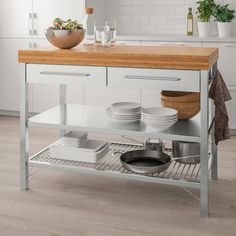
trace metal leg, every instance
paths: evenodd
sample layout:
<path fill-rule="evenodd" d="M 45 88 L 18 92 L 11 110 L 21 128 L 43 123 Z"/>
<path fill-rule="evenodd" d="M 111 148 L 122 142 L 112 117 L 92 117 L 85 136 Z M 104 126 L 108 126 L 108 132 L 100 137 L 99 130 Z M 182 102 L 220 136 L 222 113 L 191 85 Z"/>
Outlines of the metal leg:
<path fill-rule="evenodd" d="M 208 71 L 201 71 L 201 173 L 200 194 L 200 200 L 201 198 L 200 205 L 201 205 L 200 214 L 203 217 L 208 217 L 209 206 L 209 202 L 208 181 L 208 125 L 209 121 L 208 110 L 209 105 L 208 102 Z"/>
<path fill-rule="evenodd" d="M 214 136 L 214 132 L 212 132 L 213 139 L 212 148 L 212 153 L 213 157 L 211 171 L 211 176 L 212 180 L 217 180 L 218 178 L 218 152 L 217 147 L 215 143 Z M 214 128 L 213 129 L 214 131 Z"/>
<path fill-rule="evenodd" d="M 28 104 L 28 85 L 26 79 L 26 64 L 22 64 L 21 67 L 21 101 L 20 122 L 20 186 L 21 190 L 27 190 L 29 187 L 29 182 L 28 175 L 29 171 L 28 162 L 29 157 L 28 140 Z"/>
<path fill-rule="evenodd" d="M 211 176 L 212 180 L 217 180 L 218 178 L 218 167 L 217 146 L 216 147 L 214 136 L 215 126 L 213 125 L 212 129 L 210 133 L 211 133 L 212 140 L 211 147 L 211 152 L 213 157 L 212 161 L 211 170 Z M 210 100 L 209 104 L 210 106 L 209 108 L 210 114 L 209 113 L 210 121 L 212 121 L 215 115 L 215 110 L 214 103 L 210 98 L 209 101 Z"/>
<path fill-rule="evenodd" d="M 66 85 L 60 85 L 60 101 L 61 113 L 62 123 L 65 124 L 66 124 L 66 97 L 67 99 L 66 90 Z M 63 136 L 66 132 L 65 130 L 60 130 L 60 136 Z"/>

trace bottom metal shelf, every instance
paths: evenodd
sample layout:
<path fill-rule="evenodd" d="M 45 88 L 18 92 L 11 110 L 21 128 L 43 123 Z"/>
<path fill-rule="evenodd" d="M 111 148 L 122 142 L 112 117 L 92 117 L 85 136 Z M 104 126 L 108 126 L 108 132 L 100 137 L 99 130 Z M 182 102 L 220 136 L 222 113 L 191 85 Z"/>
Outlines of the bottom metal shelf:
<path fill-rule="evenodd" d="M 193 165 L 183 164 L 173 161 L 167 171 L 150 175 L 137 174 L 130 172 L 123 168 L 119 159 L 121 154 L 116 154 L 117 151 L 121 152 L 125 152 L 133 150 L 138 150 L 144 147 L 140 145 L 127 144 L 115 143 L 111 143 L 108 154 L 95 164 L 87 163 L 83 162 L 54 159 L 50 155 L 50 151 L 49 147 L 45 149 L 39 153 L 30 158 L 29 163 L 30 167 L 39 167 L 55 169 L 61 169 L 66 171 L 70 171 L 91 174 L 107 176 L 114 176 L 127 179 L 140 180 L 148 182 L 153 182 L 181 186 L 197 188 L 201 187 L 200 186 L 200 164 Z"/>

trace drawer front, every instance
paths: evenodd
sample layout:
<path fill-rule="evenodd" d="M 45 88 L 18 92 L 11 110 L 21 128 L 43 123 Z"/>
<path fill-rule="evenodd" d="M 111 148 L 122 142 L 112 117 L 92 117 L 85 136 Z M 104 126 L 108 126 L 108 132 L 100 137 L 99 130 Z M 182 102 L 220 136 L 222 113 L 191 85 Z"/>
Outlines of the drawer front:
<path fill-rule="evenodd" d="M 106 68 L 104 67 L 75 66 L 57 65 L 27 64 L 27 82 L 32 83 L 37 83 L 60 84 L 71 84 L 75 83 L 84 86 L 106 86 Z"/>
<path fill-rule="evenodd" d="M 110 67 L 108 70 L 108 86 L 113 87 L 133 88 L 154 89 L 159 89 L 185 91 L 190 91 L 199 92 L 200 88 L 199 71 L 192 71 L 172 70 L 150 69 L 123 68 L 114 68 Z"/>

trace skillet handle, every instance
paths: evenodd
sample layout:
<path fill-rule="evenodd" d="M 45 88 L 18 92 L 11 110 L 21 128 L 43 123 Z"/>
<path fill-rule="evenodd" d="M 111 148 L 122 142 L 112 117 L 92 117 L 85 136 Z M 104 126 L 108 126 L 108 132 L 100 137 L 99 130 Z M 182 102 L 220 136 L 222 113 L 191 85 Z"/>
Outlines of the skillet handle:
<path fill-rule="evenodd" d="M 124 152 L 118 151 L 114 151 L 112 155 L 113 156 L 115 156 L 117 154 L 124 154 Z"/>

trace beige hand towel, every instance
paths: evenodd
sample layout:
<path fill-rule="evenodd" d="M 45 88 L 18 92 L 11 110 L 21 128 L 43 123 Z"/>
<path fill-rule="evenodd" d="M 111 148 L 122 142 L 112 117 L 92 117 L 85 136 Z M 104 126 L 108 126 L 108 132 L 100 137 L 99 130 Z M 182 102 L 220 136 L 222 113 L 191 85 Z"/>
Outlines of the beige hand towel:
<path fill-rule="evenodd" d="M 214 100 L 215 108 L 215 139 L 216 145 L 221 141 L 223 140 L 230 139 L 231 135 L 230 137 L 229 124 L 228 126 L 229 119 L 227 111 L 225 102 L 230 100 L 232 99 L 229 91 L 219 71 L 217 71 L 216 75 L 212 83 L 209 93 L 209 97 Z"/>

